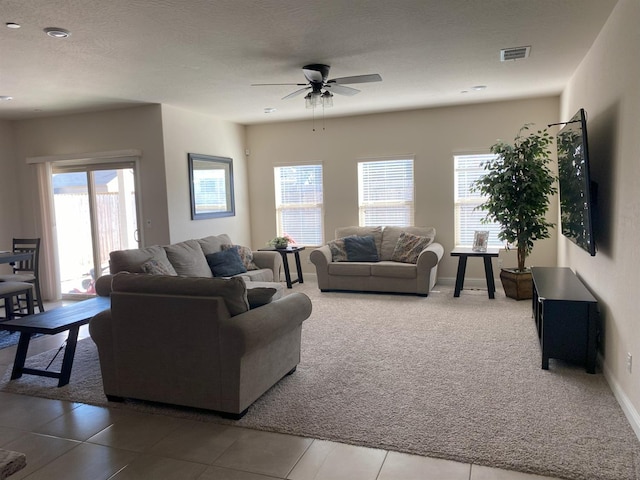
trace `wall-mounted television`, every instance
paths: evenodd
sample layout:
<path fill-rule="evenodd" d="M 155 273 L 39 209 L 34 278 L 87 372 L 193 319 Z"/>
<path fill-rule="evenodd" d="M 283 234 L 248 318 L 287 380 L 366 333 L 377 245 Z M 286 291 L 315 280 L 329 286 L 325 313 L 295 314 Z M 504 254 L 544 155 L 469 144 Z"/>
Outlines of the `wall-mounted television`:
<path fill-rule="evenodd" d="M 589 154 L 587 135 L 586 112 L 581 108 L 564 126 L 557 134 L 557 148 L 561 231 L 564 236 L 594 257 L 596 250 L 594 234 L 594 204 L 596 193 L 595 186 L 590 177 Z"/>

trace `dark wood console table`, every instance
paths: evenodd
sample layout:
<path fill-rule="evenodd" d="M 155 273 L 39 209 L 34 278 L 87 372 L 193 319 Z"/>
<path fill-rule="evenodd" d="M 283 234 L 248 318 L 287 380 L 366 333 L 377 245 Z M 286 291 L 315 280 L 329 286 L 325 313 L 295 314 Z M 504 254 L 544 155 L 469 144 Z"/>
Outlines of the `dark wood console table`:
<path fill-rule="evenodd" d="M 598 322 L 597 301 L 573 272 L 569 268 L 541 267 L 532 267 L 533 289 L 532 308 L 541 347 L 543 369 L 549 369 L 549 357 L 585 364 L 587 373 L 595 373 L 597 350 Z"/>
<path fill-rule="evenodd" d="M 288 288 L 292 288 L 292 283 L 304 283 L 301 265 L 300 254 L 299 252 L 304 250 L 305 246 L 289 246 L 285 248 L 263 248 L 258 250 L 263 251 L 277 251 L 282 257 L 286 283 Z M 295 262 L 296 264 L 297 278 L 292 280 L 289 268 L 289 264 L 287 256 L 289 254 L 294 254 Z"/>

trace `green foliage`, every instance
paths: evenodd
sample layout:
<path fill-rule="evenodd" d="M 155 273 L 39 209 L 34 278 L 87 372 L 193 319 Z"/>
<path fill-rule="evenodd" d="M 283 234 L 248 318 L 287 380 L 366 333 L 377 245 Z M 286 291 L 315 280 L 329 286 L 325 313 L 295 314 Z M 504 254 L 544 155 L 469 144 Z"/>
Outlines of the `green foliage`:
<path fill-rule="evenodd" d="M 518 271 L 524 271 L 526 256 L 531 253 L 536 240 L 550 237 L 549 229 L 555 225 L 545 219 L 549 207 L 550 196 L 556 193 L 556 178 L 547 166 L 551 160 L 549 147 L 553 140 L 550 134 L 545 130 L 523 136 L 522 132 L 529 129 L 529 124 L 525 124 L 519 131 L 512 144 L 499 141 L 491 147 L 490 151 L 498 156 L 482 165 L 487 173 L 474 184 L 472 189 L 486 196 L 487 200 L 477 208 L 487 212 L 485 220 L 498 222 L 502 227 L 498 237 L 509 244 L 517 246 L 518 256 Z"/>

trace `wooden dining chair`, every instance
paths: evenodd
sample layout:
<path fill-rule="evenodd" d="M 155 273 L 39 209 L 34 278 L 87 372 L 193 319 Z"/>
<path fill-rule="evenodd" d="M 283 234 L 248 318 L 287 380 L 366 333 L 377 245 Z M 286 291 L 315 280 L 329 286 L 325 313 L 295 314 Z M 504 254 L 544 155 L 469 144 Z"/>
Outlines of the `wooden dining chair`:
<path fill-rule="evenodd" d="M 0 321 L 5 320 L 12 319 L 19 315 L 29 315 L 34 313 L 34 307 L 33 294 L 34 286 L 32 283 L 24 282 L 5 281 L 0 283 L 0 300 L 4 300 L 4 308 L 5 312 L 4 317 L 0 317 Z M 26 308 L 25 313 L 20 313 L 15 310 L 15 306 L 19 304 L 19 298 L 24 296 L 26 303 Z"/>
<path fill-rule="evenodd" d="M 29 259 L 16 262 L 12 264 L 13 274 L 8 274 L 0 275 L 0 282 L 24 282 L 31 283 L 34 287 L 35 291 L 34 302 L 40 312 L 44 312 L 44 309 L 39 280 L 39 265 L 41 238 L 13 238 L 13 249 L 14 253 L 30 253 L 33 255 Z M 22 309 L 19 302 L 17 308 L 18 311 Z M 23 302 L 27 300 L 23 297 L 18 297 L 23 300 Z"/>

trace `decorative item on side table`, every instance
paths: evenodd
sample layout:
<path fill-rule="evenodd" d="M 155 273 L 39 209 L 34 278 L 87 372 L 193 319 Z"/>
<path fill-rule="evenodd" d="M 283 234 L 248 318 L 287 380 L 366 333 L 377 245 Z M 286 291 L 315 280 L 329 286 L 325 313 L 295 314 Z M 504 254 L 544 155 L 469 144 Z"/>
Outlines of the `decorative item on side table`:
<path fill-rule="evenodd" d="M 551 195 L 557 193 L 556 178 L 548 167 L 551 157 L 549 146 L 552 142 L 552 136 L 544 129 L 523 137 L 522 132 L 529 129 L 530 124 L 525 124 L 519 131 L 511 145 L 500 140 L 490 148 L 491 153 L 497 154 L 495 158 L 486 162 L 483 167 L 487 173 L 473 184 L 473 190 L 481 193 L 487 200 L 477 208 L 487 212 L 485 221 L 494 221 L 500 224 L 499 239 L 517 247 L 518 269 L 502 269 L 500 276 L 506 296 L 520 300 L 532 297 L 532 286 L 531 273 L 525 266 L 526 257 L 533 249 L 534 241 L 550 237 L 549 229 L 555 225 L 546 219 Z"/>
<path fill-rule="evenodd" d="M 487 250 L 488 239 L 489 235 L 489 231 L 480 231 L 476 230 L 474 234 L 474 241 L 472 249 L 475 252 L 486 252 Z"/>
<path fill-rule="evenodd" d="M 268 245 L 273 247 L 277 249 L 286 249 L 288 246 L 290 242 L 290 238 L 287 236 L 283 236 L 281 237 L 276 237 L 269 241 Z"/>

